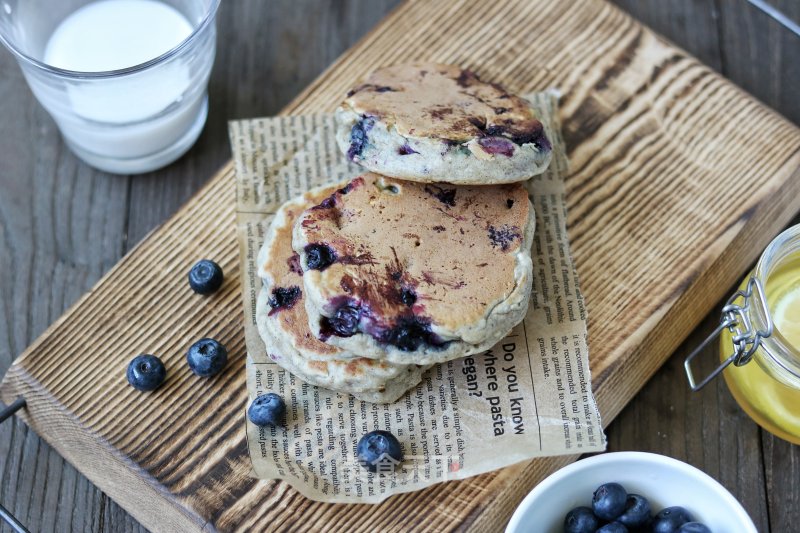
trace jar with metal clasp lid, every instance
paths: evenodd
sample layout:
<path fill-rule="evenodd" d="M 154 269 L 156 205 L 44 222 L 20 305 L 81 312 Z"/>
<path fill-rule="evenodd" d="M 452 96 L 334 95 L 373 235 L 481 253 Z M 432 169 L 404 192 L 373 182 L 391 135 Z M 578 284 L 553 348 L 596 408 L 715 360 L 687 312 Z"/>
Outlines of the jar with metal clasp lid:
<path fill-rule="evenodd" d="M 685 359 L 685 368 L 692 391 L 697 391 L 722 372 L 733 397 L 749 416 L 763 428 L 781 438 L 800 445 L 800 225 L 795 225 L 777 236 L 766 248 L 754 269 L 723 308 L 721 322 L 715 331 Z M 691 368 L 691 361 L 719 335 L 720 341 L 721 364 L 710 374 L 697 383 Z"/>

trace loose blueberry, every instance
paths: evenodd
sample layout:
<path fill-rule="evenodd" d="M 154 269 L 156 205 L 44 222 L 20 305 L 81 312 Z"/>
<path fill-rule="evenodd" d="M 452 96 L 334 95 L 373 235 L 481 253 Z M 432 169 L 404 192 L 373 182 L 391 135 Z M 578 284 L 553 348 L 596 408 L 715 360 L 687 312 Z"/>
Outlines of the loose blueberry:
<path fill-rule="evenodd" d="M 607 483 L 600 486 L 594 493 L 592 503 L 592 507 L 595 515 L 602 520 L 613 521 L 622 514 L 626 506 L 627 493 L 623 486 L 617 483 Z"/>
<path fill-rule="evenodd" d="M 324 270 L 336 260 L 336 253 L 331 247 L 325 244 L 310 244 L 305 247 L 307 269 L 313 270 Z"/>
<path fill-rule="evenodd" d="M 219 289 L 223 282 L 224 277 L 221 267 L 216 263 L 207 259 L 203 259 L 195 264 L 190 271 L 188 277 L 190 286 L 194 292 L 204 295 L 213 293 Z"/>
<path fill-rule="evenodd" d="M 337 335 L 343 337 L 349 337 L 355 334 L 358 330 L 361 312 L 358 307 L 350 305 L 344 305 L 337 309 L 333 317 L 328 318 L 328 323 L 331 330 Z"/>
<path fill-rule="evenodd" d="M 227 351 L 224 345 L 213 339 L 205 338 L 194 343 L 189 349 L 186 356 L 188 364 L 192 372 L 201 377 L 208 377 L 217 374 L 225 365 L 227 361 Z"/>
<path fill-rule="evenodd" d="M 126 373 L 129 384 L 141 391 L 150 391 L 155 389 L 161 385 L 164 381 L 166 376 L 166 370 L 164 365 L 160 359 L 154 355 L 145 354 L 136 356 L 129 364 Z"/>
<path fill-rule="evenodd" d="M 567 513 L 564 523 L 564 529 L 565 533 L 594 533 L 599 526 L 599 520 L 594 515 L 591 509 L 587 507 L 577 507 Z"/>
<path fill-rule="evenodd" d="M 383 472 L 392 471 L 397 463 L 402 462 L 403 456 L 400 444 L 397 438 L 388 431 L 377 430 L 368 433 L 361 438 L 357 445 L 357 457 L 359 462 L 367 469 L 372 472 Z"/>
<path fill-rule="evenodd" d="M 693 517 L 685 508 L 678 506 L 673 506 L 661 510 L 655 517 L 652 523 L 652 533 L 676 533 L 682 525 L 693 521 Z"/>
<path fill-rule="evenodd" d="M 687 522 L 678 529 L 678 533 L 711 533 L 711 531 L 708 527 L 703 524 L 699 522 Z"/>
<path fill-rule="evenodd" d="M 286 414 L 286 406 L 282 397 L 274 393 L 268 393 L 257 396 L 252 402 L 247 412 L 247 416 L 252 423 L 260 427 L 269 426 L 283 426 Z"/>
<path fill-rule="evenodd" d="M 618 522 L 611 522 L 596 530 L 597 533 L 628 533 L 628 529 L 622 524 Z"/>
<path fill-rule="evenodd" d="M 615 520 L 628 528 L 632 528 L 644 526 L 650 520 L 651 507 L 648 500 L 642 496 L 635 494 L 628 494 L 623 513 Z"/>

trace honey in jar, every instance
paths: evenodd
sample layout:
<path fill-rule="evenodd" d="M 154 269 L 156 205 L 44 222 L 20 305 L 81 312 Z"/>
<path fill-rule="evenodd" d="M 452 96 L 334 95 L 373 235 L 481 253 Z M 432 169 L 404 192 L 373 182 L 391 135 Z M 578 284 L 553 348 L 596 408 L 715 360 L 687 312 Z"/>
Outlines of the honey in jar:
<path fill-rule="evenodd" d="M 735 400 L 750 417 L 763 428 L 781 438 L 800 445 L 800 225 L 788 229 L 775 238 L 763 253 L 751 275 L 745 280 L 723 310 L 722 323 L 717 331 L 720 335 L 720 354 L 724 378 Z M 699 349 L 687 358 L 687 373 L 694 391 L 712 379 L 716 372 L 696 386 L 688 364 Z"/>

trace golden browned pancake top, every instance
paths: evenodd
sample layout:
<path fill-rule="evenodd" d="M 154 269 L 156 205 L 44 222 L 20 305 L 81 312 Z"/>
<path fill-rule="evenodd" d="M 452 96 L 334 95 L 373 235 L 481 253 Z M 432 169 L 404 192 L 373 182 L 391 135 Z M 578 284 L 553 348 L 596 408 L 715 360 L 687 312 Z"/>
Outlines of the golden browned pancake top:
<path fill-rule="evenodd" d="M 481 81 L 473 72 L 452 65 L 430 64 L 397 65 L 377 70 L 349 92 L 344 104 L 359 114 L 380 119 L 403 136 L 421 138 L 435 138 L 461 143 L 484 135 L 508 137 L 518 144 L 539 141 L 543 135 L 543 128 L 530 105 L 520 97 L 510 94 L 499 85 Z"/>
<path fill-rule="evenodd" d="M 314 246 L 323 246 L 335 256 L 333 263 L 322 268 L 306 271 L 307 283 L 313 283 L 329 309 L 345 303 L 359 307 L 375 328 L 374 336 L 384 334 L 399 322 L 415 320 L 420 324 L 435 324 L 455 332 L 460 326 L 476 324 L 491 311 L 494 305 L 508 297 L 516 285 L 515 268 L 531 210 L 526 190 L 519 184 L 492 186 L 462 186 L 408 182 L 368 173 L 357 178 L 316 207 L 308 210 L 298 218 L 296 231 L 301 233 L 306 253 Z"/>

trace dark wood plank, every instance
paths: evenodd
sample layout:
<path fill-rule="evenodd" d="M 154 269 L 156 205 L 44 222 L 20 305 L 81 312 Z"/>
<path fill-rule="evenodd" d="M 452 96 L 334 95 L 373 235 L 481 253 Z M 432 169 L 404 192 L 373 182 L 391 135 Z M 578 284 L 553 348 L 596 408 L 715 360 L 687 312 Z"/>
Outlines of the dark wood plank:
<path fill-rule="evenodd" d="M 796 97 L 800 84 L 800 39 L 788 31 L 771 18 L 757 10 L 745 0 L 716 0 L 719 14 L 719 34 L 722 57 L 722 73 L 740 86 L 796 123 L 800 125 L 800 100 Z M 769 2 L 795 22 L 800 22 L 800 3 L 796 0 L 769 0 Z"/>
<path fill-rule="evenodd" d="M 720 45 L 717 33 L 717 12 L 714 0 L 673 0 L 666 2 L 662 0 L 610 0 L 616 5 L 666 38 L 690 53 L 718 72 L 722 72 Z"/>
<path fill-rule="evenodd" d="M 766 488 L 769 499 L 768 505 L 771 530 L 775 532 L 797 531 L 800 520 L 800 469 L 800 446 L 792 445 L 772 435 L 766 431 L 762 431 L 763 450 L 766 470 Z"/>
<path fill-rule="evenodd" d="M 64 147 L 54 123 L 34 100 L 12 56 L 3 49 L 0 54 L 0 154 L 0 256 L 0 374 L 6 371 L 14 355 L 22 351 L 122 256 L 128 189 L 128 178 L 109 177 L 80 164 Z M 108 503 L 106 497 L 25 425 L 16 420 L 6 423 L 0 432 L 0 501 L 34 531 L 68 530 L 79 531 L 100 531 L 100 508 Z"/>

